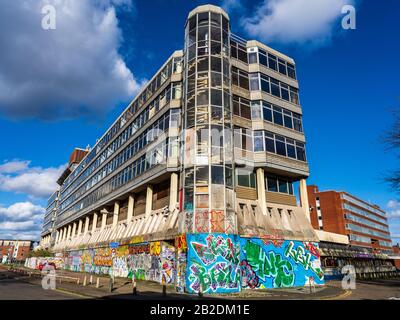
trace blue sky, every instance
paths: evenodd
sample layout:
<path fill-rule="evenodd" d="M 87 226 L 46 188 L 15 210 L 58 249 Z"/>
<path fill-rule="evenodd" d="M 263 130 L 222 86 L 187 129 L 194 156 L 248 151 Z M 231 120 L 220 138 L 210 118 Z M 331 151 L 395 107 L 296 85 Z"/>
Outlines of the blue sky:
<path fill-rule="evenodd" d="M 183 45 L 183 28 L 188 12 L 199 4 L 211 3 L 224 6 L 230 15 L 233 32 L 246 39 L 257 39 L 295 59 L 297 67 L 311 175 L 307 184 L 318 184 L 321 190 L 330 189 L 345 190 L 365 200 L 378 204 L 388 212 L 395 243 L 400 240 L 400 197 L 383 182 L 383 175 L 399 167 L 399 159 L 393 151 L 386 152 L 381 137 L 392 123 L 391 109 L 400 108 L 400 88 L 398 76 L 400 70 L 398 33 L 400 25 L 400 5 L 394 0 L 387 0 L 384 7 L 379 1 L 329 0 L 314 2 L 310 0 L 245 0 L 199 1 L 168 0 L 142 1 L 128 0 L 62 1 L 57 6 L 57 29 L 44 31 L 41 27 L 43 1 L 28 0 L 28 10 L 15 1 L 9 0 L 9 4 L 0 14 L 0 123 L 2 137 L 0 144 L 0 237 L 38 237 L 46 199 L 74 147 L 93 145 L 139 89 L 154 73 L 174 50 L 181 49 Z M 356 30 L 341 29 L 341 7 L 346 4 L 354 5 L 356 9 Z"/>

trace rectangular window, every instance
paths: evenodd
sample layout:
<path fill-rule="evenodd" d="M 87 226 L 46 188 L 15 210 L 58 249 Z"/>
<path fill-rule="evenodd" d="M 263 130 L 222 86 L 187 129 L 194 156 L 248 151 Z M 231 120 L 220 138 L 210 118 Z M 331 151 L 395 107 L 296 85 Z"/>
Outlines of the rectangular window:
<path fill-rule="evenodd" d="M 272 121 L 276 124 L 283 126 L 283 116 L 282 109 L 279 107 L 274 106 L 273 109 L 273 115 L 274 121 Z"/>
<path fill-rule="evenodd" d="M 306 159 L 305 148 L 304 143 L 298 142 L 296 140 L 296 147 L 297 159 L 301 161 L 306 161 Z"/>
<path fill-rule="evenodd" d="M 267 190 L 271 192 L 278 192 L 277 179 L 273 177 L 267 177 Z"/>
<path fill-rule="evenodd" d="M 276 151 L 277 154 L 284 156 L 286 156 L 286 152 L 285 139 L 283 136 L 275 135 Z"/>

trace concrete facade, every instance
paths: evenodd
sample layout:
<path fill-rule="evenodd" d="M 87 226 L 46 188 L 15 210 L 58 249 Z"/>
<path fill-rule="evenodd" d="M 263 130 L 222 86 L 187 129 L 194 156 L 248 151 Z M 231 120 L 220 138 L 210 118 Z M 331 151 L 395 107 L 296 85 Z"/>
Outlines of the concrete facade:
<path fill-rule="evenodd" d="M 318 238 L 310 222 L 308 206 L 298 206 L 292 184 L 300 181 L 302 197 L 306 197 L 306 180 L 309 174 L 294 60 L 256 41 L 246 41 L 231 33 L 229 17 L 221 8 L 207 5 L 198 7 L 189 13 L 185 26 L 184 50 L 175 51 L 149 82 L 106 132 L 71 171 L 61 177 L 54 229 L 55 239 L 51 249 L 65 259 L 65 267 L 77 271 L 108 273 L 174 283 L 177 289 L 195 292 L 199 290 L 200 273 L 214 274 L 215 270 L 230 270 L 230 278 L 221 287 L 208 285 L 209 292 L 230 292 L 248 288 L 256 288 L 307 285 L 312 277 L 319 284 L 323 284 L 323 276 L 316 253 L 318 249 Z M 285 267 L 270 273 L 271 281 L 261 281 L 262 276 L 255 273 L 256 264 L 267 264 L 285 257 Z M 259 250 L 261 259 L 243 267 L 244 261 L 255 258 L 253 250 Z M 255 279 L 242 281 L 243 268 Z M 187 256 L 197 256 L 197 264 L 188 263 Z M 48 233 L 45 229 L 41 245 L 46 246 Z M 163 269 L 150 269 L 155 265 L 162 265 Z"/>

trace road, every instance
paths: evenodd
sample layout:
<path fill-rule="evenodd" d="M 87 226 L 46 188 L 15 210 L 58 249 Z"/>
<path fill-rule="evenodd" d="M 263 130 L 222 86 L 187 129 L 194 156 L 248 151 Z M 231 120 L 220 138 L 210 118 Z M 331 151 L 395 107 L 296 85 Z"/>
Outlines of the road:
<path fill-rule="evenodd" d="M 75 283 L 63 283 L 62 289 L 52 290 L 45 290 L 41 287 L 39 279 L 34 281 L 38 284 L 32 284 L 18 279 L 18 275 L 5 270 L 0 270 L 0 300 L 25 300 L 29 299 L 42 300 L 66 300 L 88 298 L 93 298 L 102 299 L 106 298 L 117 299 L 161 299 L 161 286 L 155 283 L 147 282 L 138 282 L 138 296 L 132 296 L 132 288 L 130 283 L 125 281 L 111 294 L 105 289 L 108 284 L 103 281 L 102 285 L 103 289 L 96 289 L 93 285 L 84 287 Z M 264 290 L 254 290 L 243 292 L 239 295 L 235 295 L 222 297 L 214 296 L 207 296 L 211 299 L 242 299 L 289 300 L 293 299 L 300 300 L 316 299 L 333 300 L 385 300 L 389 299 L 400 300 L 400 278 L 395 279 L 388 279 L 365 281 L 357 280 L 355 290 L 351 290 L 340 294 L 341 290 L 341 281 L 329 281 L 324 289 L 318 293 L 310 295 L 308 290 L 303 288 Z M 174 291 L 168 293 L 168 299 L 198 299 L 198 296 L 175 294 Z M 70 272 L 65 271 L 61 272 L 67 276 L 79 276 Z"/>
<path fill-rule="evenodd" d="M 29 283 L 16 279 L 14 274 L 4 270 L 0 270 L 0 300 L 63 300 L 80 299 L 81 297 L 72 294 L 59 291 L 49 290 L 44 290 L 41 286 Z"/>
<path fill-rule="evenodd" d="M 346 296 L 341 299 L 346 300 L 400 300 L 400 279 L 399 278 L 395 279 L 388 279 L 364 280 L 357 280 L 355 290 L 351 290 L 351 294 Z M 327 284 L 338 287 L 342 285 L 340 281 L 331 281 Z"/>

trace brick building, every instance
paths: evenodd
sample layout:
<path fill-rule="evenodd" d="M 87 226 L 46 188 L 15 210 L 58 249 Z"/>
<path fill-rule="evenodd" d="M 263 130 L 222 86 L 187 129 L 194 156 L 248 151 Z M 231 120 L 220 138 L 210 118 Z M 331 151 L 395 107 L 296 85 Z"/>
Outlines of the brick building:
<path fill-rule="evenodd" d="M 12 261 L 24 261 L 27 257 L 29 253 L 33 248 L 34 241 L 28 240 L 4 240 L 0 239 L 0 263 Z"/>
<path fill-rule="evenodd" d="M 377 206 L 355 197 L 346 192 L 340 191 L 320 191 L 317 186 L 313 185 L 307 186 L 308 200 L 310 211 L 311 223 L 315 229 L 342 234 L 348 236 L 350 246 L 361 247 L 367 248 L 374 253 L 384 253 L 391 254 L 393 250 L 388 224 L 385 212 Z"/>

